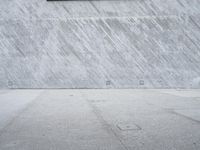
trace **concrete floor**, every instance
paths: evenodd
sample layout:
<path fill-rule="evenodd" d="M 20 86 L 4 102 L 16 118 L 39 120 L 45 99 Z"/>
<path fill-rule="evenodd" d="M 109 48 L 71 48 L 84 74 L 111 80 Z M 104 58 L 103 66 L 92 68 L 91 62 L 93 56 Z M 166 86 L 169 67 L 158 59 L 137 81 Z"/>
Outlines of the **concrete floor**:
<path fill-rule="evenodd" d="M 200 90 L 131 90 L 126 90 L 0 90 L 0 150 L 200 150 Z"/>

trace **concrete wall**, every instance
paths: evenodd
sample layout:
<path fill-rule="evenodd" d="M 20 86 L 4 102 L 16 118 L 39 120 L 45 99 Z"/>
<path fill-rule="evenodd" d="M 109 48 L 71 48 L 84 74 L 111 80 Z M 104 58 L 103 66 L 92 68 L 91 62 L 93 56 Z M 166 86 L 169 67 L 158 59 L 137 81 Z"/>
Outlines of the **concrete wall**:
<path fill-rule="evenodd" d="M 0 88 L 200 88 L 200 0 L 132 0 L 126 1 L 120 0 L 76 1 L 48 2 L 45 0 L 0 0 Z"/>

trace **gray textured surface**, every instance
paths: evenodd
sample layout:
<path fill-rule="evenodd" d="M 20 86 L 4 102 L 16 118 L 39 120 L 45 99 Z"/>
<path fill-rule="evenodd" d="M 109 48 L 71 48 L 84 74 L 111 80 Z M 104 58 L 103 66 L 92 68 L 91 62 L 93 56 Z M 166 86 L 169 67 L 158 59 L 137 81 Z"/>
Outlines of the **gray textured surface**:
<path fill-rule="evenodd" d="M 184 90 L 180 91 L 174 90 L 141 90 L 137 89 L 121 90 L 101 89 L 103 90 L 24 90 L 0 91 L 0 150 L 90 150 L 200 150 L 200 90 Z M 6 117 L 7 122 L 4 121 Z"/>
<path fill-rule="evenodd" d="M 90 1 L 46 2 L 46 0 L 0 0 L 0 88 L 200 88 L 200 0 L 153 0 L 105 1 Z"/>

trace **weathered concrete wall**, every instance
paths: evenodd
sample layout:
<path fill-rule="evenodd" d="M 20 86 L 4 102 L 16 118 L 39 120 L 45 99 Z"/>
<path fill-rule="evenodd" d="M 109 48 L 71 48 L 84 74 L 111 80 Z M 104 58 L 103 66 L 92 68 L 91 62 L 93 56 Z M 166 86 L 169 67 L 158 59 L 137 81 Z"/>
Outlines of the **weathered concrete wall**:
<path fill-rule="evenodd" d="M 100 1 L 76 1 L 48 2 L 44 0 L 0 0 L 0 88 L 200 88 L 200 0 L 149 0 L 109 1 L 104 0 Z"/>

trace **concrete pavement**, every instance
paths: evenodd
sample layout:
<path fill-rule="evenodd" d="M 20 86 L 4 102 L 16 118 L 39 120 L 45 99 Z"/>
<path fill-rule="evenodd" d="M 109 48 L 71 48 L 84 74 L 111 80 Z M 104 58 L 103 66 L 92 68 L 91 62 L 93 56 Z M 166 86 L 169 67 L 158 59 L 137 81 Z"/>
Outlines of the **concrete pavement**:
<path fill-rule="evenodd" d="M 118 89 L 114 90 L 110 89 L 104 90 L 86 90 L 4 90 L 0 91 L 0 150 L 200 150 L 200 90 L 144 90 Z"/>

